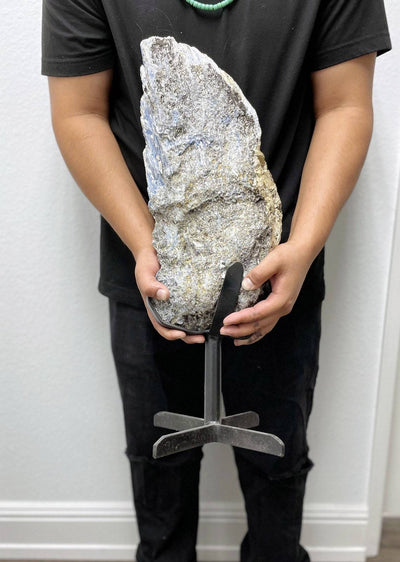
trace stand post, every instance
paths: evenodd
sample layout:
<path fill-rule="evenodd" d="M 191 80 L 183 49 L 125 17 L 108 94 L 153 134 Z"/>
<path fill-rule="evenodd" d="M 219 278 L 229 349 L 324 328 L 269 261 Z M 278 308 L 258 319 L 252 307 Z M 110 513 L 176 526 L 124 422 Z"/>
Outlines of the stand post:
<path fill-rule="evenodd" d="M 221 337 L 207 334 L 205 344 L 205 361 L 204 384 L 204 423 L 214 422 L 221 423 Z"/>

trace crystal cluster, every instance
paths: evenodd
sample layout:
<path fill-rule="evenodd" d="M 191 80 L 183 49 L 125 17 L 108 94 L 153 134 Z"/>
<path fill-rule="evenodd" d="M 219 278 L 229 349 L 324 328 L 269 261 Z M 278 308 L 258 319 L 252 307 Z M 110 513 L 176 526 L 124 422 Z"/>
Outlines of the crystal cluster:
<path fill-rule="evenodd" d="M 235 81 L 208 56 L 192 46 L 178 42 L 172 37 L 151 36 L 141 41 L 142 64 L 140 70 L 143 92 L 140 105 L 142 127 L 146 145 L 143 153 L 149 199 L 149 209 L 155 220 L 153 243 L 161 266 L 156 276 L 171 291 L 168 301 L 151 300 L 163 321 L 190 330 L 209 330 L 227 267 L 237 260 L 243 264 L 245 274 L 262 260 L 280 241 L 282 226 L 281 202 L 276 186 L 260 149 L 261 131 L 257 114 Z M 250 292 L 241 289 L 236 310 L 254 305 L 260 295 L 260 288 Z"/>

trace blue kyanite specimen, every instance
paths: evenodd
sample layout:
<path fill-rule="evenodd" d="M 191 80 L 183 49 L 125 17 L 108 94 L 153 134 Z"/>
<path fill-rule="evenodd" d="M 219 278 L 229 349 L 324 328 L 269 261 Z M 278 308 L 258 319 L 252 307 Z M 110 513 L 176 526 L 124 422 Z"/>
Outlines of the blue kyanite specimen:
<path fill-rule="evenodd" d="M 280 241 L 282 226 L 282 207 L 276 186 L 261 151 L 261 130 L 256 112 L 234 80 L 207 55 L 190 45 L 178 42 L 172 37 L 151 36 L 140 42 L 143 63 L 140 68 L 143 91 L 140 106 L 142 127 L 146 145 L 143 153 L 149 198 L 149 208 L 155 220 L 153 243 L 161 266 L 156 278 L 170 289 L 170 298 L 166 301 L 151 301 L 163 321 L 190 330 L 207 330 L 210 326 L 227 267 L 237 260 L 243 264 L 245 274 L 262 260 Z M 241 290 L 236 310 L 254 305 L 260 296 L 260 290 L 248 291 Z"/>

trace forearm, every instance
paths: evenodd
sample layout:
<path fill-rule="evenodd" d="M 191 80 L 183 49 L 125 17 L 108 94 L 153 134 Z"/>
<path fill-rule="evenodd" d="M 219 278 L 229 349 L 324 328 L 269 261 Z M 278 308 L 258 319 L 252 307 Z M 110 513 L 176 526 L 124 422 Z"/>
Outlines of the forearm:
<path fill-rule="evenodd" d="M 372 108 L 344 107 L 329 111 L 318 117 L 303 171 L 298 199 L 292 220 L 289 238 L 303 248 L 311 263 L 323 247 L 339 213 L 355 186 L 366 156 L 372 132 L 373 115 Z"/>
<path fill-rule="evenodd" d="M 136 258 L 141 251 L 152 247 L 152 233 L 154 221 L 142 196 L 124 160 L 117 142 L 106 118 L 95 114 L 85 114 L 67 117 L 53 123 L 54 132 L 62 155 L 71 173 L 81 190 L 117 233 Z"/>

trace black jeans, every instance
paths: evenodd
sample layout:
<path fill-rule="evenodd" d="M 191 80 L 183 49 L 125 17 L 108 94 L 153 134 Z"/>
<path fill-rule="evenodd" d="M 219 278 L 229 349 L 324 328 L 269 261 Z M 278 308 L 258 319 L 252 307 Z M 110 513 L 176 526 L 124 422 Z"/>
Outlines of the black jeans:
<path fill-rule="evenodd" d="M 278 457 L 233 446 L 238 476 L 246 507 L 248 528 L 240 547 L 240 562 L 310 562 L 309 554 L 299 542 L 302 523 L 303 503 L 307 474 L 315 464 L 308 456 L 309 449 L 306 434 L 318 369 L 322 301 L 307 303 L 297 300 L 290 314 L 280 318 L 274 329 L 254 344 L 235 347 L 231 338 L 224 337 L 222 341 L 222 391 L 226 415 L 252 410 L 259 414 L 260 425 L 252 429 L 276 434 L 285 442 L 285 457 Z M 152 426 L 155 412 L 165 410 L 203 417 L 204 367 L 204 344 L 186 344 L 181 341 L 169 341 L 158 334 L 149 321 L 146 310 L 109 299 L 111 342 L 123 407 L 127 446 L 125 451 L 130 463 L 134 502 L 140 539 L 136 554 L 137 562 L 196 562 L 196 549 L 199 497 L 199 475 L 203 450 L 199 447 L 156 459 L 152 458 L 152 445 L 162 435 L 172 431 Z"/>

